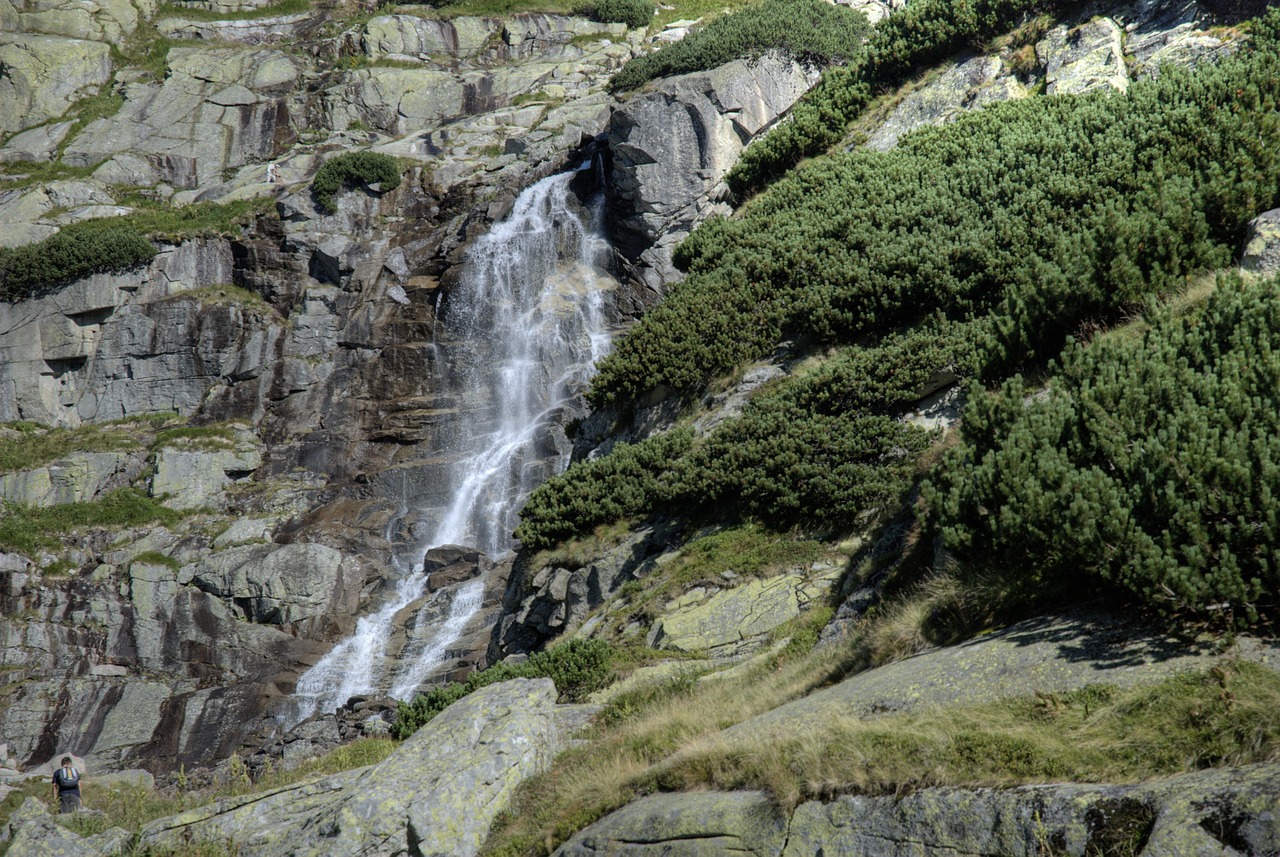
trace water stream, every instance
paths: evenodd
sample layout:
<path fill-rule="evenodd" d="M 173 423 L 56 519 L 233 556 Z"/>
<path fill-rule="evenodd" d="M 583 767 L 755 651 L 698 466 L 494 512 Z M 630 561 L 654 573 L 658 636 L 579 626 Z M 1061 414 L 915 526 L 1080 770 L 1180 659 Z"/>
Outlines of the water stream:
<path fill-rule="evenodd" d="M 555 422 L 584 388 L 610 341 L 603 314 L 605 292 L 614 282 L 598 268 L 608 247 L 600 235 L 601 199 L 584 218 L 568 188 L 575 174 L 565 173 L 539 181 L 516 198 L 511 214 L 469 248 L 459 284 L 441 310 L 436 342 L 449 343 L 455 355 L 435 387 L 467 404 L 440 433 L 448 500 L 433 512 L 429 535 L 393 560 L 400 577 L 394 593 L 379 610 L 358 619 L 356 631 L 299 678 L 291 712 L 282 718 L 291 726 L 318 711 L 331 711 L 356 694 L 385 694 L 407 700 L 441 663 L 483 601 L 483 579 L 440 591 L 419 606 L 408 645 L 394 663 L 386 656 L 397 616 L 427 591 L 422 559 L 431 548 L 452 543 L 474 547 L 495 559 L 510 551 L 518 512 L 534 487 L 567 464 L 568 451 Z M 421 627 L 425 616 L 446 616 L 437 628 Z M 440 599 L 451 599 L 447 611 Z"/>

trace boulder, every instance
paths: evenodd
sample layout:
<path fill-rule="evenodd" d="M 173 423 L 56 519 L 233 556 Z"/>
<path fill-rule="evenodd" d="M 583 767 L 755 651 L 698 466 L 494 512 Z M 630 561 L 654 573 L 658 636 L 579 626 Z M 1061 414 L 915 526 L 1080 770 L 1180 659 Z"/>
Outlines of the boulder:
<path fill-rule="evenodd" d="M 224 490 L 235 482 L 247 479 L 262 463 L 261 455 L 253 443 L 240 443 L 233 449 L 205 450 L 162 447 L 155 456 L 155 469 L 150 488 L 152 496 L 161 497 L 164 505 L 174 509 L 187 510 L 211 507 L 216 509 L 225 505 Z"/>
<path fill-rule="evenodd" d="M 1101 88 L 1108 88 L 1122 92 L 1127 90 L 1129 79 L 1123 51 L 1123 29 L 1111 18 L 1099 17 L 1071 30 L 1064 26 L 1055 27 L 1036 47 L 1037 56 L 1045 70 L 1046 94 L 1079 94 Z"/>
<path fill-rule="evenodd" d="M 71 120 L 45 125 L 22 132 L 10 138 L 0 150 L 0 162 L 37 162 L 51 160 L 60 144 L 75 122 Z"/>
<path fill-rule="evenodd" d="M 372 18 L 365 26 L 361 39 L 361 45 L 366 55 L 377 58 L 393 54 L 421 56 L 441 55 L 459 59 L 473 57 L 480 52 L 501 27 L 500 20 L 463 16 L 449 20 L 429 19 L 411 15 L 383 15 Z"/>
<path fill-rule="evenodd" d="M 119 485 L 119 479 L 126 471 L 132 456 L 121 452 L 77 452 L 43 467 L 0 475 L 0 500 L 30 506 L 46 507 L 59 504 L 86 502 L 93 500 L 103 491 Z"/>
<path fill-rule="evenodd" d="M 714 655 L 738 655 L 757 647 L 771 630 L 800 615 L 799 589 L 804 583 L 803 576 L 786 574 L 762 580 L 752 580 L 743 585 L 705 598 L 688 599 L 693 603 L 681 604 L 671 612 L 665 612 L 655 623 L 648 640 L 650 647 L 688 652 L 702 652 Z"/>
<path fill-rule="evenodd" d="M 209 41 L 250 45 L 269 45 L 290 42 L 298 38 L 314 19 L 312 12 L 302 12 L 296 14 L 244 20 L 199 21 L 182 18 L 163 18 L 154 22 L 157 29 L 165 38 Z"/>
<path fill-rule="evenodd" d="M 412 15 L 385 15 L 372 18 L 366 25 L 360 39 L 360 48 L 370 57 L 414 57 L 425 59 L 453 61 L 468 60 L 487 63 L 510 62 L 544 53 L 578 38 L 596 35 L 605 38 L 620 39 L 626 32 L 625 25 L 593 22 L 581 17 L 534 13 L 515 15 L 505 19 L 462 16 L 446 20 L 424 18 Z"/>
<path fill-rule="evenodd" d="M 667 283 L 679 277 L 671 262 L 672 249 L 700 222 L 714 213 L 728 214 L 722 178 L 748 143 L 773 125 L 816 80 L 816 75 L 798 63 L 771 53 L 754 62 L 739 60 L 709 71 L 667 78 L 656 82 L 653 90 L 636 94 L 614 112 L 607 139 L 612 158 L 609 205 L 614 242 L 635 265 L 635 274 L 651 289 L 660 294 Z"/>
<path fill-rule="evenodd" d="M 440 855 L 475 855 L 495 816 L 507 805 L 518 783 L 544 769 L 566 740 L 554 702 L 557 693 L 550 679 L 520 680 L 495 684 L 467 696 L 441 713 L 378 765 L 258 795 L 227 800 L 145 825 L 139 837 L 144 845 L 164 848 L 202 840 L 234 842 L 240 855 Z"/>
<path fill-rule="evenodd" d="M 64 114 L 77 99 L 94 94 L 109 80 L 112 70 L 110 47 L 102 42 L 52 36 L 0 32 L 0 68 L 5 71 L 0 77 L 0 136 L 43 124 Z"/>
<path fill-rule="evenodd" d="M 1074 613 L 1027 620 L 960 645 L 931 651 L 863 672 L 732 727 L 721 734 L 726 741 L 758 739 L 762 730 L 787 730 L 838 715 L 862 717 L 920 709 L 931 705 L 973 704 L 1037 692 L 1060 693 L 1098 682 L 1126 686 L 1158 681 L 1178 671 L 1211 668 L 1219 657 L 1212 649 L 1187 648 L 1154 629 L 1135 625 L 1105 614 Z M 1244 637 L 1236 648 L 1237 657 L 1280 666 L 1280 643 Z"/>
<path fill-rule="evenodd" d="M 163 300 L 173 293 L 231 281 L 233 265 L 230 243 L 221 239 L 196 239 L 174 247 L 163 247 L 149 266 L 132 272 L 95 274 L 24 302 L 0 303 L 0 420 L 29 419 L 55 425 L 77 426 L 84 420 L 121 418 L 142 413 L 175 412 L 191 415 L 215 383 L 237 380 L 236 366 L 250 361 L 242 347 L 253 343 L 247 328 L 255 325 L 254 317 L 233 306 L 206 306 L 197 299 Z M 43 194 L 49 206 L 101 200 L 95 183 L 52 183 Z M 266 343 L 259 343 L 258 359 L 269 349 Z"/>
<path fill-rule="evenodd" d="M 787 817 L 774 806 L 765 795 L 757 792 L 726 793 L 701 792 L 654 795 L 637 800 L 577 833 L 555 852 L 555 857 L 594 857 L 605 854 L 633 857 L 719 857 L 728 853 L 745 857 L 779 857 L 787 840 Z"/>
<path fill-rule="evenodd" d="M 1280 272 L 1280 209 L 1275 209 L 1261 214 L 1249 224 L 1240 266 L 1244 271 L 1264 276 L 1272 276 Z"/>
<path fill-rule="evenodd" d="M 932 82 L 910 93 L 903 99 L 879 128 L 871 134 L 866 143 L 867 148 L 884 151 L 894 147 L 901 136 L 917 128 L 940 124 L 954 119 L 966 111 L 1001 101 L 1027 97 L 1027 90 L 1007 69 L 999 57 L 977 57 L 950 68 Z"/>
<path fill-rule="evenodd" d="M 138 8 L 129 0 L 95 0 L 91 4 L 77 0 L 38 0 L 34 2 L 19 0 L 19 8 L 28 7 L 18 14 L 20 28 L 26 31 L 66 37 L 74 39 L 108 42 L 121 48 L 126 37 L 133 33 L 141 19 Z"/>
<path fill-rule="evenodd" d="M 343 82 L 324 93 L 323 100 L 329 124 L 335 128 L 347 128 L 357 122 L 396 136 L 432 127 L 470 112 L 464 109 L 464 99 L 467 94 L 464 82 L 454 74 L 430 68 L 414 69 L 376 67 L 359 70 L 345 76 Z"/>
<path fill-rule="evenodd" d="M 115 115 L 93 121 L 64 149 L 64 162 L 83 167 L 126 153 L 145 162 L 151 173 L 139 177 L 185 189 L 209 187 L 221 182 L 225 170 L 276 156 L 294 138 L 293 109 L 300 109 L 290 91 L 300 72 L 292 59 L 283 52 L 266 48 L 172 48 L 168 56 L 169 70 L 162 83 L 130 83 L 123 88 L 125 103 Z M 103 176 L 117 182 L 138 171 L 105 164 Z"/>
<path fill-rule="evenodd" d="M 446 545 L 429 550 L 424 558 L 424 571 L 427 575 L 427 590 L 432 593 L 442 588 L 456 584 L 480 575 L 493 566 L 487 556 L 477 549 L 456 545 Z"/>
<path fill-rule="evenodd" d="M 215 550 L 222 550 L 231 547 L 252 543 L 269 542 L 271 533 L 277 522 L 274 518 L 247 518 L 236 520 L 222 533 L 213 539 L 213 546 Z"/>
<path fill-rule="evenodd" d="M 667 524 L 638 530 L 582 568 L 570 569 L 547 567 L 534 572 L 522 563 L 513 570 L 503 600 L 503 614 L 495 631 L 489 659 L 496 662 L 509 654 L 532 651 L 550 639 L 579 626 L 590 611 L 603 604 L 623 584 L 644 574 L 654 567 L 654 561 L 673 536 L 675 526 Z"/>

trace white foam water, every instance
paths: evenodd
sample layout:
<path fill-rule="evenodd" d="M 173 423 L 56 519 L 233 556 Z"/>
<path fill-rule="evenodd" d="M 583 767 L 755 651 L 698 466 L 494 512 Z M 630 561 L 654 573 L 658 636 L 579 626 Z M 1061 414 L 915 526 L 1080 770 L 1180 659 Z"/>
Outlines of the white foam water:
<path fill-rule="evenodd" d="M 461 343 L 461 357 L 439 383 L 441 388 L 478 405 L 441 430 L 443 453 L 449 456 L 447 501 L 428 537 L 395 562 L 404 571 L 393 596 L 379 610 L 358 620 L 355 635 L 339 644 L 299 679 L 291 711 L 282 718 L 291 726 L 317 712 L 335 709 L 353 695 L 384 693 L 406 701 L 430 675 L 482 605 L 483 579 L 471 581 L 455 589 L 446 619 L 423 646 L 405 646 L 414 655 L 389 664 L 386 652 L 397 614 L 422 596 L 427 581 L 421 565 L 428 549 L 449 543 L 472 546 L 495 558 L 509 552 L 519 510 L 538 482 L 567 465 L 567 451 L 554 441 L 555 418 L 584 389 L 597 361 L 609 351 L 610 340 L 603 314 L 605 291 L 614 284 L 597 268 L 608 245 L 598 234 L 601 211 L 598 205 L 587 224 L 572 204 L 569 185 L 575 174 L 565 173 L 539 181 L 516 198 L 511 214 L 469 248 L 459 285 L 443 309 L 437 340 Z"/>

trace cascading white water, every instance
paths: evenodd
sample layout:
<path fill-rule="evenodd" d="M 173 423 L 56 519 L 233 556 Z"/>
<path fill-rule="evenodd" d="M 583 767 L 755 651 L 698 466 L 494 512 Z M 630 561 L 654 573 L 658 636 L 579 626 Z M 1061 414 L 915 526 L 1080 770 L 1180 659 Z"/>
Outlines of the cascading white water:
<path fill-rule="evenodd" d="M 388 666 L 386 654 L 396 615 L 422 596 L 426 582 L 422 561 L 429 548 L 447 544 L 468 544 L 495 558 L 509 551 L 519 508 L 544 477 L 567 464 L 567 451 L 554 441 L 554 418 L 581 392 L 610 343 L 603 315 L 603 292 L 614 283 L 596 267 L 608 246 L 598 234 L 599 205 L 587 225 L 570 203 L 571 172 L 543 179 L 517 197 L 511 214 L 469 249 L 459 284 L 443 312 L 437 340 L 461 343 L 460 357 L 438 386 L 475 405 L 442 431 L 450 498 L 428 537 L 395 563 L 403 572 L 394 596 L 379 610 L 358 620 L 355 635 L 337 646 L 299 679 L 292 709 L 285 717 L 292 725 L 320 710 L 332 710 L 354 695 L 381 692 L 407 700 L 440 662 L 482 603 L 483 581 L 472 581 L 458 588 L 443 623 L 412 658 Z"/>
<path fill-rule="evenodd" d="M 391 696 L 398 699 L 408 699 L 444 659 L 447 647 L 459 637 L 466 624 L 480 607 L 483 599 L 484 580 L 478 579 L 463 584 L 454 595 L 447 618 L 424 648 L 421 654 L 402 671 L 391 688 Z"/>

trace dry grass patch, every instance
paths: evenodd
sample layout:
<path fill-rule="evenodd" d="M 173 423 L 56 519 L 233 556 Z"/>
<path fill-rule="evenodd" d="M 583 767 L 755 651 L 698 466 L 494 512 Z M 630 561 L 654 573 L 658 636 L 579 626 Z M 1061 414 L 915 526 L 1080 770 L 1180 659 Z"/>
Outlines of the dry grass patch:
<path fill-rule="evenodd" d="M 683 679 L 652 693 L 648 707 L 626 721 L 601 726 L 589 744 L 561 755 L 549 772 L 521 786 L 512 810 L 498 821 L 483 852 L 488 855 L 547 855 L 578 830 L 644 794 L 660 791 L 763 789 L 783 808 L 847 793 L 890 794 L 932 786 L 1002 787 L 1028 783 L 1069 781 L 1130 782 L 1206 767 L 1280 759 L 1280 675 L 1256 664 L 1225 661 L 1210 670 L 1176 676 L 1153 686 L 1123 690 L 1100 684 L 1069 693 L 1042 695 L 870 720 L 846 717 L 796 730 L 770 731 L 728 742 L 720 730 L 803 695 L 848 668 L 839 655 L 829 652 L 760 670 L 745 679 L 708 682 Z"/>
<path fill-rule="evenodd" d="M 686 749 L 655 768 L 650 779 L 659 790 L 716 789 L 764 789 L 783 807 L 848 793 L 889 794 L 932 786 L 1004 786 L 1040 782 L 1129 782 L 1201 768 L 1280 759 L 1280 675 L 1253 663 L 1226 662 L 1209 670 L 1176 676 L 1152 686 L 1122 690 L 1098 684 L 1070 693 L 1034 696 L 959 708 L 938 709 L 866 721 L 850 716 L 814 726 L 802 733 L 771 733 L 731 744 L 719 739 Z"/>
<path fill-rule="evenodd" d="M 549 771 L 521 785 L 511 810 L 497 821 L 483 854 L 497 855 L 549 854 L 574 832 L 655 787 L 651 779 L 658 764 L 676 752 L 731 726 L 799 697 L 844 675 L 850 669 L 849 652 L 832 647 L 794 660 L 772 659 L 739 677 L 702 681 L 685 675 L 663 685 L 631 691 L 611 701 L 586 745 L 562 754 Z"/>

